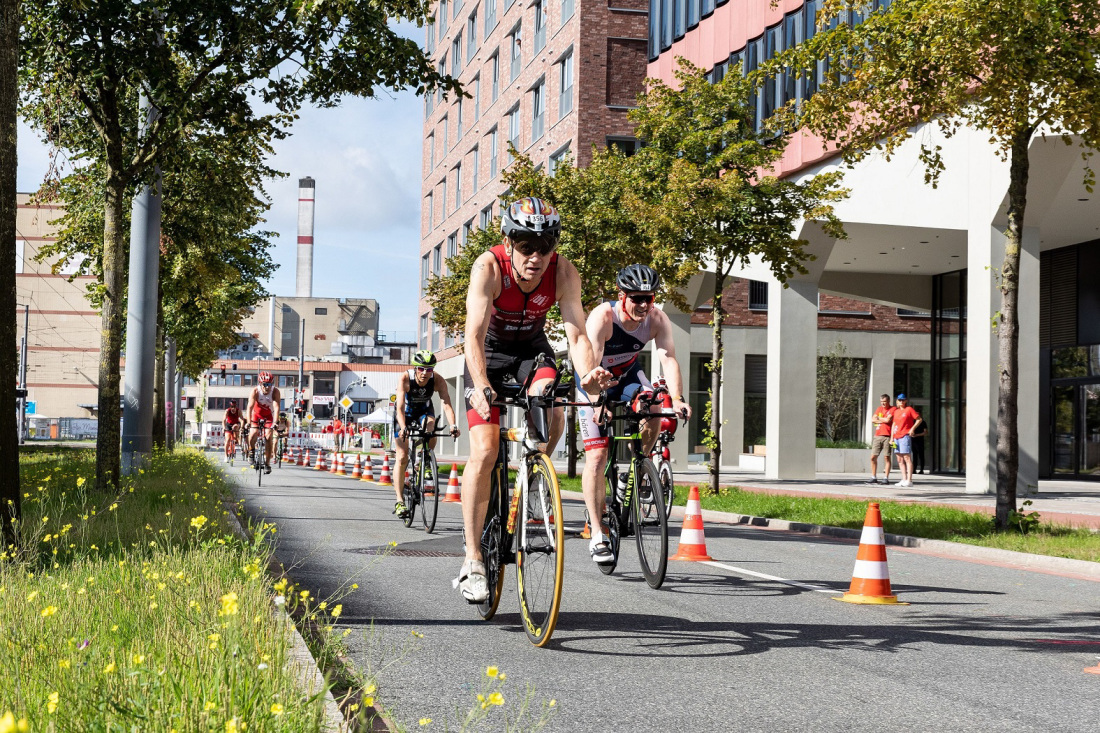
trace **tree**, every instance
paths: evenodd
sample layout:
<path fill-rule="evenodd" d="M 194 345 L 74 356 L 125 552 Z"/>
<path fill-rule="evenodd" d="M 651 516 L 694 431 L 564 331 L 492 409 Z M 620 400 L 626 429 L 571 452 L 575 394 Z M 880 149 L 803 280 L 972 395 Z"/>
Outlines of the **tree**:
<path fill-rule="evenodd" d="M 19 476 L 19 449 L 16 423 L 12 409 L 16 403 L 17 356 L 16 319 L 12 317 L 16 309 L 16 283 L 15 273 L 16 251 L 17 112 L 18 108 L 19 0 L 0 0 L 0 299 L 0 312 L 8 313 L 9 317 L 0 320 L 0 405 L 8 405 L 6 418 L 0 421 L 0 474 L 7 476 L 0 487 L 0 532 L 5 550 L 17 542 L 16 524 L 21 516 L 21 496 Z"/>
<path fill-rule="evenodd" d="M 866 398 L 867 369 L 865 360 L 849 357 L 843 343 L 839 342 L 818 358 L 817 373 L 817 435 L 835 443 L 839 436 L 847 434 L 853 424 L 859 422 L 861 402 Z"/>
<path fill-rule="evenodd" d="M 801 184 L 766 174 L 781 158 L 785 138 L 754 130 L 751 100 L 756 94 L 751 81 L 733 69 L 718 83 L 711 84 L 700 70 L 681 58 L 675 75 L 678 89 L 654 79 L 629 115 L 644 146 L 635 156 L 643 173 L 638 179 L 649 182 L 642 193 L 645 204 L 644 221 L 651 240 L 672 243 L 681 262 L 712 266 L 715 272 L 712 317 L 711 385 L 706 442 L 710 449 L 711 489 L 717 493 L 721 452 L 720 427 L 721 374 L 724 351 L 722 335 L 725 312 L 722 296 L 732 269 L 756 255 L 769 265 L 774 276 L 782 282 L 796 273 L 804 273 L 805 241 L 790 237 L 799 220 L 818 220 L 826 232 L 841 239 L 845 235 L 830 205 L 847 194 L 838 188 L 840 173 L 820 174 Z"/>
<path fill-rule="evenodd" d="M 835 25 L 777 59 L 771 70 L 816 68 L 819 59 L 835 59 L 815 95 L 777 117 L 777 123 L 789 129 L 804 127 L 838 146 L 846 162 L 855 162 L 874 150 L 888 157 L 923 124 L 935 124 L 948 138 L 966 125 L 983 131 L 1010 168 L 1004 262 L 996 276 L 1002 303 L 995 319 L 999 348 L 998 369 L 996 527 L 1006 529 L 1015 506 L 1019 464 L 1018 405 L 1019 328 L 1017 315 L 1021 237 L 1025 224 L 1030 143 L 1036 134 L 1054 135 L 1080 148 L 1086 159 L 1100 146 L 1100 54 L 1100 4 L 1089 0 L 894 0 L 888 10 L 868 13 L 861 24 L 850 25 L 851 0 L 826 0 L 818 20 L 819 29 Z M 928 182 L 935 186 L 944 164 L 939 146 L 925 144 L 920 148 Z M 1084 185 L 1091 191 L 1095 178 L 1089 167 Z"/>
<path fill-rule="evenodd" d="M 117 483 L 120 467 L 119 366 L 126 243 L 123 229 L 125 194 L 130 187 L 148 181 L 164 146 L 195 132 L 283 134 L 301 103 L 335 106 L 343 95 L 372 96 L 379 87 L 397 90 L 411 85 L 422 93 L 440 86 L 457 91 L 457 82 L 438 73 L 414 41 L 400 37 L 388 24 L 392 18 L 410 18 L 422 23 L 430 6 L 422 0 L 381 0 L 369 3 L 340 0 L 334 2 L 254 0 L 246 4 L 229 0 L 159 0 L 137 3 L 126 0 L 104 0 L 94 3 L 47 0 L 24 5 L 23 81 L 26 92 L 25 115 L 57 146 L 69 150 L 75 159 L 99 163 L 104 187 L 102 246 L 100 256 L 102 337 L 99 376 L 99 433 L 96 465 L 97 487 L 104 491 Z M 140 95 L 153 101 L 160 113 L 146 127 L 138 117 Z M 259 103 L 272 112 L 256 113 Z"/>

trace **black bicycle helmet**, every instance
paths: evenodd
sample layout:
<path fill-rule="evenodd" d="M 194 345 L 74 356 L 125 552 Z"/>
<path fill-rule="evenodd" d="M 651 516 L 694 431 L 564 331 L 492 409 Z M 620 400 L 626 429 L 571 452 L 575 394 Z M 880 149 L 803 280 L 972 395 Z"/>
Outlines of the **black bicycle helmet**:
<path fill-rule="evenodd" d="M 617 285 L 623 292 L 655 293 L 660 285 L 660 276 L 655 270 L 643 264 L 631 264 L 620 270 L 617 276 Z"/>
<path fill-rule="evenodd" d="M 547 236 L 560 237 L 561 229 L 561 219 L 556 209 L 546 201 L 533 197 L 525 197 L 510 204 L 503 213 L 501 227 L 503 236 L 518 239 L 531 239 L 536 236 Z"/>
<path fill-rule="evenodd" d="M 418 350 L 413 356 L 412 361 L 412 365 L 425 368 L 433 368 L 436 366 L 437 360 L 433 352 L 429 350 Z"/>

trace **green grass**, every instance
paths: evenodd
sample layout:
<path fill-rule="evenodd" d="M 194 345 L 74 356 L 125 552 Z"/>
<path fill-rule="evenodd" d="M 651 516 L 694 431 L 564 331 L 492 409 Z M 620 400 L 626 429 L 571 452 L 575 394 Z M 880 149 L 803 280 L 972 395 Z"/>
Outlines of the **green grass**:
<path fill-rule="evenodd" d="M 994 532 L 990 515 L 951 508 L 879 500 L 885 531 L 895 534 L 950 541 L 1022 552 L 1100 562 L 1100 534 L 1043 522 L 1027 534 L 1017 532 Z M 701 502 L 704 509 L 828 526 L 858 529 L 863 526 L 868 502 L 864 500 L 802 497 L 744 491 L 738 488 L 727 488 L 719 496 L 702 496 Z M 559 476 L 562 489 L 581 491 L 580 480 Z M 689 486 L 683 485 L 676 488 L 676 504 L 685 505 Z"/>
<path fill-rule="evenodd" d="M 197 451 L 182 450 L 170 455 L 156 454 L 149 469 L 125 483 L 117 496 L 100 496 L 90 489 L 94 467 L 90 452 L 36 453 L 22 456 L 23 518 L 19 528 L 24 552 L 0 559 L 0 664 L 6 673 L 0 679 L 0 713 L 27 720 L 30 730 L 255 731 L 319 731 L 322 711 L 319 698 L 306 696 L 288 663 L 290 640 L 285 619 L 273 613 L 273 602 L 287 602 L 330 617 L 340 612 L 321 611 L 285 584 L 273 586 L 266 572 L 271 550 L 264 537 L 272 528 L 261 525 L 251 543 L 230 535 L 224 503 L 230 492 L 218 471 Z"/>

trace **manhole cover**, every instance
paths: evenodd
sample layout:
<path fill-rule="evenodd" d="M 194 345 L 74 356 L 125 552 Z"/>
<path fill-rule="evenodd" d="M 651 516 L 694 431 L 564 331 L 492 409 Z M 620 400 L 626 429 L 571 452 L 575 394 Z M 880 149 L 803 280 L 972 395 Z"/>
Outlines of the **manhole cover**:
<path fill-rule="evenodd" d="M 455 557 L 464 557 L 464 553 L 460 552 L 455 552 L 432 550 L 423 550 L 402 548 L 398 547 L 383 546 L 377 547 L 356 548 L 347 550 L 350 553 L 365 555 L 389 555 L 401 557 L 421 557 L 432 558 Z"/>

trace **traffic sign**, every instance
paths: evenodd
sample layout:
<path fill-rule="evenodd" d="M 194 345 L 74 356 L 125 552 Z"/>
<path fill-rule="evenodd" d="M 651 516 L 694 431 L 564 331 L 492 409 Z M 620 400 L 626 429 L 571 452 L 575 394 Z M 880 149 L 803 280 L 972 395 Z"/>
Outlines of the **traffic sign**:
<path fill-rule="evenodd" d="M 354 402 L 349 396 L 346 395 L 340 400 L 339 405 L 345 410 L 349 410 L 353 406 Z"/>
<path fill-rule="evenodd" d="M 389 400 L 391 403 L 395 403 L 397 398 L 397 397 L 396 393 L 390 395 Z"/>
<path fill-rule="evenodd" d="M 26 403 L 26 414 L 32 415 L 36 413 L 36 401 L 29 401 L 29 399 Z"/>
<path fill-rule="evenodd" d="M 304 417 L 304 421 L 312 423 L 315 419 L 315 416 L 310 412 L 307 412 Z"/>

